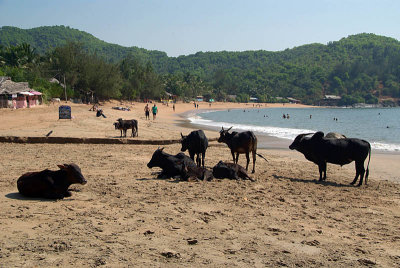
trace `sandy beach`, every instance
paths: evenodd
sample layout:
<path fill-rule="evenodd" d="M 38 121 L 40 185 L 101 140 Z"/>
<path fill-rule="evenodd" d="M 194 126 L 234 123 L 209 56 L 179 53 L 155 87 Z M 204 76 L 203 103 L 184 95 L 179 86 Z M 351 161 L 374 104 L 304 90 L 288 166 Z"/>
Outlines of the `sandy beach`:
<path fill-rule="evenodd" d="M 157 179 L 158 168 L 148 169 L 146 165 L 159 145 L 77 144 L 34 144 L 0 143 L 2 154 L 0 165 L 0 267 L 77 266 L 136 267 L 234 267 L 298 266 L 302 267 L 339 266 L 364 266 L 393 267 L 400 266 L 400 187 L 399 154 L 373 152 L 368 186 L 354 187 L 349 185 L 355 174 L 354 163 L 343 167 L 328 164 L 327 182 L 317 184 L 318 168 L 297 152 L 275 147 L 272 139 L 271 146 L 257 151 L 268 158 L 268 163 L 258 157 L 254 177 L 257 182 L 224 180 L 214 180 L 210 182 L 186 182 L 172 179 L 164 180 Z M 110 102 L 101 106 L 107 118 L 97 117 L 88 105 L 67 103 L 72 107 L 73 120 L 58 120 L 58 105 L 16 110 L 0 109 L 0 136 L 43 137 L 52 130 L 51 137 L 119 138 L 120 132 L 114 129 L 113 123 L 117 118 L 138 119 L 140 136 L 128 139 L 151 140 L 180 139 L 180 133 L 187 134 L 192 130 L 180 114 L 194 110 L 193 104 L 177 103 L 175 113 L 170 106 L 158 104 L 159 112 L 156 120 L 145 120 L 143 103 L 127 103 Z M 25 198 L 17 193 L 16 180 L 22 173 L 50 168 L 56 171 L 58 163 L 77 163 L 88 182 L 86 186 L 72 185 L 73 196 L 59 201 Z M 206 166 L 211 169 L 219 160 L 232 161 L 227 145 L 211 142 L 206 157 Z M 252 104 L 214 103 L 211 109 L 253 109 Z M 181 149 L 179 144 L 165 145 L 165 152 L 176 154 Z M 205 130 L 208 139 L 219 137 L 218 131 Z M 131 111 L 113 110 L 113 106 L 131 107 Z M 282 104 L 268 104 L 267 108 L 282 107 Z M 245 156 L 239 157 L 239 164 L 245 165 Z M 208 104 L 200 104 L 200 109 L 209 109 Z"/>

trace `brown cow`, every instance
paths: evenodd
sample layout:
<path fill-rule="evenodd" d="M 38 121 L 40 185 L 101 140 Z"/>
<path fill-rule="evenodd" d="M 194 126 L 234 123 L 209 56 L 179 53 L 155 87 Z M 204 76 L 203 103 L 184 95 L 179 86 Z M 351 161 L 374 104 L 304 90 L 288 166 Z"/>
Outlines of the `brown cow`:
<path fill-rule="evenodd" d="M 253 168 L 252 173 L 254 173 L 255 169 L 256 155 L 260 156 L 267 161 L 267 159 L 260 154 L 256 153 L 257 149 L 257 138 L 252 131 L 247 131 L 239 133 L 234 131 L 230 134 L 229 131 L 232 127 L 226 130 L 222 126 L 222 130 L 220 132 L 220 136 L 218 142 L 222 142 L 227 144 L 230 149 L 233 158 L 233 162 L 237 164 L 238 162 L 238 158 L 239 154 L 246 154 L 247 163 L 246 166 L 246 171 L 248 170 L 248 166 L 250 161 L 249 153 L 252 152 L 253 162 Z M 236 157 L 234 156 L 236 152 Z"/>

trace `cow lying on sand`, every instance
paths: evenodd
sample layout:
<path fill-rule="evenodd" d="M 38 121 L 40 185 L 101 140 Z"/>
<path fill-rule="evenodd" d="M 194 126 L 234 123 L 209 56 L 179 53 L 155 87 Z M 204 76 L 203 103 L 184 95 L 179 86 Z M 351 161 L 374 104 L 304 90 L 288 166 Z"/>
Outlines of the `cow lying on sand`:
<path fill-rule="evenodd" d="M 162 178 L 167 178 L 174 177 L 182 175 L 183 166 L 189 167 L 196 167 L 196 165 L 192 159 L 187 156 L 183 153 L 178 153 L 177 155 L 173 155 L 163 152 L 164 146 L 163 148 L 159 148 L 154 152 L 152 157 L 148 164 L 147 163 L 148 168 L 159 167 L 162 169 L 161 174 L 157 177 Z"/>
<path fill-rule="evenodd" d="M 365 181 L 366 185 L 369 173 L 369 164 L 371 156 L 371 147 L 369 142 L 355 138 L 325 138 L 323 132 L 319 131 L 311 137 L 305 137 L 313 133 L 298 135 L 289 147 L 292 150 L 296 150 L 304 154 L 307 159 L 318 165 L 320 175 L 319 180 L 321 181 L 326 180 L 326 171 L 327 163 L 331 163 L 339 165 L 345 165 L 355 161 L 356 171 L 356 175 L 354 179 L 351 183 L 352 185 L 356 183 L 359 176 L 360 176 L 360 180 L 358 186 L 362 186 L 364 175 L 365 173 Z M 364 162 L 369 154 L 367 169 L 364 168 Z M 325 176 L 321 176 L 323 172 Z"/>
<path fill-rule="evenodd" d="M 239 180 L 237 179 L 242 179 L 246 180 L 246 179 L 250 180 L 254 182 L 255 180 L 248 176 L 248 175 L 245 169 L 241 166 L 237 164 L 220 161 L 219 160 L 218 164 L 213 167 L 213 175 L 215 178 L 219 178 L 221 179 L 225 178 Z"/>
<path fill-rule="evenodd" d="M 187 166 L 182 160 L 182 164 L 181 179 L 184 180 L 189 181 L 193 181 L 202 180 L 209 181 L 213 180 L 213 175 L 211 171 L 206 168 L 198 166 L 191 166 L 193 165 Z"/>
<path fill-rule="evenodd" d="M 67 190 L 71 184 L 76 184 L 78 183 L 83 185 L 87 183 L 86 179 L 84 177 L 81 172 L 81 170 L 75 163 L 70 164 L 58 165 L 61 170 L 53 171 L 48 169 L 38 172 L 32 172 L 26 173 L 19 178 L 17 182 L 17 186 L 18 190 L 22 195 L 30 197 L 39 197 L 51 199 L 62 199 L 65 197 L 70 197 L 71 193 Z"/>

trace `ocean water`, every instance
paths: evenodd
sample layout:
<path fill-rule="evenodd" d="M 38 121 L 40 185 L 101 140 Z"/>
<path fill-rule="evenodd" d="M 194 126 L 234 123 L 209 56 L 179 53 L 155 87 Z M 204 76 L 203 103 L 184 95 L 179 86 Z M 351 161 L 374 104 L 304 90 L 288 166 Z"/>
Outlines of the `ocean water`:
<path fill-rule="evenodd" d="M 223 111 L 208 111 L 189 115 L 190 122 L 197 125 L 201 125 L 216 129 L 232 127 L 237 131 L 251 130 L 260 135 L 266 135 L 288 140 L 292 140 L 299 134 L 319 131 L 323 131 L 325 134 L 329 132 L 336 132 L 341 133 L 348 137 L 364 139 L 370 142 L 373 149 L 396 152 L 400 152 L 400 108 L 286 108 L 241 109 L 234 109 Z M 283 114 L 289 114 L 290 119 L 283 119 Z"/>

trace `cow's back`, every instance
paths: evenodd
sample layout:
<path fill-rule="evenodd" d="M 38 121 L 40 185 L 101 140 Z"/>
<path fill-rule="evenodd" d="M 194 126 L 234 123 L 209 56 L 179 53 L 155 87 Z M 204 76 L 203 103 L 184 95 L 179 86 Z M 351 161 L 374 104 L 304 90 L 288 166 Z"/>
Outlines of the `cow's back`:
<path fill-rule="evenodd" d="M 322 148 L 325 150 L 320 152 L 327 161 L 327 162 L 342 165 L 348 164 L 354 161 L 361 161 L 366 159 L 368 155 L 370 149 L 370 145 L 367 141 L 355 138 L 346 138 L 342 139 L 323 139 L 324 145 Z"/>
<path fill-rule="evenodd" d="M 50 187 L 49 174 L 50 176 L 51 171 L 49 170 L 43 170 L 45 171 L 35 172 L 31 172 L 23 174 L 17 181 L 17 188 L 19 192 L 23 195 L 31 197 L 39 197 L 43 196 L 43 194 L 49 191 Z"/>
<path fill-rule="evenodd" d="M 238 133 L 232 137 L 231 144 L 232 148 L 235 152 L 237 151 L 240 153 L 250 152 L 251 151 L 256 150 L 257 146 L 257 139 L 255 135 L 252 131 L 244 131 L 246 132 L 242 132 Z"/>
<path fill-rule="evenodd" d="M 195 131 L 192 131 L 187 137 L 190 142 L 189 149 L 191 151 L 195 153 L 201 153 L 205 152 L 208 147 L 208 140 L 203 130 L 199 130 Z"/>

